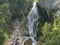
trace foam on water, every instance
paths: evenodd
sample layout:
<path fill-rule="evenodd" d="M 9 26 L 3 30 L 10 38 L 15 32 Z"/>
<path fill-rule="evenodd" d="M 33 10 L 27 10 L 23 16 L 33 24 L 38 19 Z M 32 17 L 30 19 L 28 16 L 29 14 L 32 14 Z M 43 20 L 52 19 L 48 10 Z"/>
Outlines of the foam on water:
<path fill-rule="evenodd" d="M 28 27 L 30 35 L 30 37 L 32 41 L 32 45 L 37 45 L 36 42 L 36 40 L 34 39 L 36 36 L 36 32 L 38 24 L 38 14 L 36 2 L 33 2 L 33 6 L 28 16 Z"/>

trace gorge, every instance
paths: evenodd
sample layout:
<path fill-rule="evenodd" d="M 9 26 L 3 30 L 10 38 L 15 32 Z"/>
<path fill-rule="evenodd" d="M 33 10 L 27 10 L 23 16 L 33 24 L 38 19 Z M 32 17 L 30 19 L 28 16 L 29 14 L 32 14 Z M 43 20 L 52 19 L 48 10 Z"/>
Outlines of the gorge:
<path fill-rule="evenodd" d="M 0 45 L 60 45 L 60 0 L 0 0 Z"/>

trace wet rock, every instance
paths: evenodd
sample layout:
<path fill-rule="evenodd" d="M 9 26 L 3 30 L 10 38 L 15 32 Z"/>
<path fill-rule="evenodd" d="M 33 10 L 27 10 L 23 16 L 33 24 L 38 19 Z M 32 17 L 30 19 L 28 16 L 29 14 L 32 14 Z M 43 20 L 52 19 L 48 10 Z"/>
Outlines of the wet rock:
<path fill-rule="evenodd" d="M 32 42 L 30 38 L 29 40 L 28 40 L 23 44 L 26 45 L 32 45 Z"/>

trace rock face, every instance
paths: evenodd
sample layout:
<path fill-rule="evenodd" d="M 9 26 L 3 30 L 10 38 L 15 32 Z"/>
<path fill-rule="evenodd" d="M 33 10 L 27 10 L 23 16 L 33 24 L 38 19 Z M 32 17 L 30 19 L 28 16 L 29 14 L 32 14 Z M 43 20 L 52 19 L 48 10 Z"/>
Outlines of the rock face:
<path fill-rule="evenodd" d="M 27 26 L 27 19 L 25 17 L 20 23 L 20 30 L 21 36 L 29 36 L 29 32 Z"/>
<path fill-rule="evenodd" d="M 52 7 L 51 6 L 55 0 L 39 0 L 38 4 L 42 7 L 46 9 L 47 10 L 48 10 Z"/>
<path fill-rule="evenodd" d="M 20 22 L 19 21 L 18 19 L 17 22 L 16 20 L 14 24 L 13 22 L 14 28 L 14 30 L 10 38 L 6 40 L 6 45 L 24 45 L 24 43 L 29 44 L 31 44 L 31 41 L 28 39 L 30 39 L 29 35 L 29 31 L 27 30 L 26 21 L 27 20 L 24 20 Z"/>
<path fill-rule="evenodd" d="M 47 14 L 48 14 L 48 18 L 50 22 L 54 22 L 52 21 L 60 16 L 60 0 L 39 0 L 38 3 L 39 6 L 46 10 Z"/>
<path fill-rule="evenodd" d="M 42 7 L 48 12 L 49 12 L 53 9 L 60 8 L 60 0 L 39 0 L 38 3 L 41 7 Z"/>

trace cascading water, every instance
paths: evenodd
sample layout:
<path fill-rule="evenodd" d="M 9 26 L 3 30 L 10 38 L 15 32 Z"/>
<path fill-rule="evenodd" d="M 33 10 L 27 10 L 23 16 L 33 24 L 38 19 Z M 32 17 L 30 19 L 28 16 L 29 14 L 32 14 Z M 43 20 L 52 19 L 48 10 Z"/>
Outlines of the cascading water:
<path fill-rule="evenodd" d="M 28 27 L 30 35 L 30 37 L 32 41 L 32 45 L 37 45 L 37 43 L 35 39 L 34 39 L 36 36 L 36 32 L 38 24 L 38 14 L 36 2 L 33 2 L 33 6 L 28 16 Z"/>

